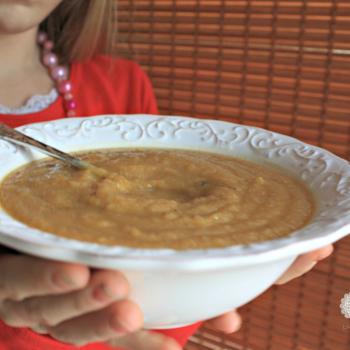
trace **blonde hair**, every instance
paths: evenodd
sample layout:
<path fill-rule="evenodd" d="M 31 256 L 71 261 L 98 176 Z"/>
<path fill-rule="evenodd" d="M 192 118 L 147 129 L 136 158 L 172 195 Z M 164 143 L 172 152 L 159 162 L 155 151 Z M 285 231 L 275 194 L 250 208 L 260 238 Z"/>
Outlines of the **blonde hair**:
<path fill-rule="evenodd" d="M 113 20 L 114 7 L 116 2 L 115 0 L 63 0 L 58 6 L 40 25 L 40 29 L 46 32 L 51 40 L 55 43 L 55 51 L 59 57 L 60 63 L 67 64 L 76 61 L 86 60 L 99 53 L 111 53 L 114 35 L 115 34 Z"/>

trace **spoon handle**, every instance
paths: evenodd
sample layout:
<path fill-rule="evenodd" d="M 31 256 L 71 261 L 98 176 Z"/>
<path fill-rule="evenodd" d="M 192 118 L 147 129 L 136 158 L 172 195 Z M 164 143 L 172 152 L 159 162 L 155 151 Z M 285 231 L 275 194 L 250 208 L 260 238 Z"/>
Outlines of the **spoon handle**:
<path fill-rule="evenodd" d="M 81 169 L 86 169 L 89 165 L 88 163 L 78 158 L 72 156 L 48 145 L 34 139 L 14 129 L 9 127 L 2 123 L 0 123 L 0 138 L 5 140 L 11 142 L 24 146 L 31 146 L 43 153 L 50 156 L 70 164 L 74 167 Z"/>

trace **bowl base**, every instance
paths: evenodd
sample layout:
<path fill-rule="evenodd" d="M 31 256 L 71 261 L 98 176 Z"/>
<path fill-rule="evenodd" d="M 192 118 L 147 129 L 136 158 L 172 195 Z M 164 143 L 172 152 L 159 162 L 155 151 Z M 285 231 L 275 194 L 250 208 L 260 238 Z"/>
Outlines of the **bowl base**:
<path fill-rule="evenodd" d="M 163 325 L 158 327 L 156 326 L 149 326 L 145 325 L 144 329 L 149 330 L 156 330 L 169 329 L 173 329 L 185 327 L 193 325 L 193 323 L 184 323 L 182 324 L 177 324 Z"/>

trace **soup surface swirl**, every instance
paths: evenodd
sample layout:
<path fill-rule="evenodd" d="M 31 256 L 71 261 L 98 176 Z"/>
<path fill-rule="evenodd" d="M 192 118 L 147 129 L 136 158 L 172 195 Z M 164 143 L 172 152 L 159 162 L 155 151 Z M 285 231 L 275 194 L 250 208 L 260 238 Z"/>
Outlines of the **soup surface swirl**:
<path fill-rule="evenodd" d="M 142 248 L 170 248 L 178 250 L 221 247 L 263 241 L 283 237 L 307 224 L 313 215 L 314 205 L 311 193 L 298 181 L 279 169 L 236 158 L 209 153 L 177 150 L 109 149 L 79 153 L 80 157 L 109 171 L 108 177 L 100 177 L 88 170 L 77 170 L 55 160 L 47 159 L 33 162 L 14 171 L 4 179 L 0 189 L 0 201 L 3 208 L 12 216 L 30 226 L 64 237 L 107 245 L 117 245 Z"/>

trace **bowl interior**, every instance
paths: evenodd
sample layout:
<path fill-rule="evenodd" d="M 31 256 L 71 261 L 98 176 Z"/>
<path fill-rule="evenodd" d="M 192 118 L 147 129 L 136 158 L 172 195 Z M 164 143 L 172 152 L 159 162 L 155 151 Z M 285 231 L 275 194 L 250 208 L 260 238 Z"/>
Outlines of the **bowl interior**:
<path fill-rule="evenodd" d="M 7 215 L 4 211 L 0 209 L 0 242 L 11 245 L 23 246 L 24 242 L 45 246 L 57 246 L 83 254 L 134 259 L 167 259 L 179 261 L 213 258 L 217 259 L 228 258 L 245 258 L 261 256 L 269 252 L 275 254 L 294 254 L 313 249 L 341 238 L 350 231 L 350 167 L 348 162 L 322 149 L 301 142 L 293 138 L 257 128 L 218 121 L 209 121 L 180 117 L 164 117 L 144 115 L 122 116 L 109 116 L 63 119 L 57 121 L 28 125 L 18 129 L 32 137 L 68 152 L 117 147 L 132 148 L 172 148 L 198 150 L 238 157 L 261 163 L 271 164 L 283 169 L 303 182 L 313 193 L 317 208 L 313 219 L 310 224 L 284 238 L 260 243 L 208 250 L 193 250 L 178 252 L 169 249 L 153 250 L 118 247 L 107 247 L 65 239 L 30 228 Z M 37 152 L 0 140 L 0 180 L 17 167 L 44 156 Z"/>

